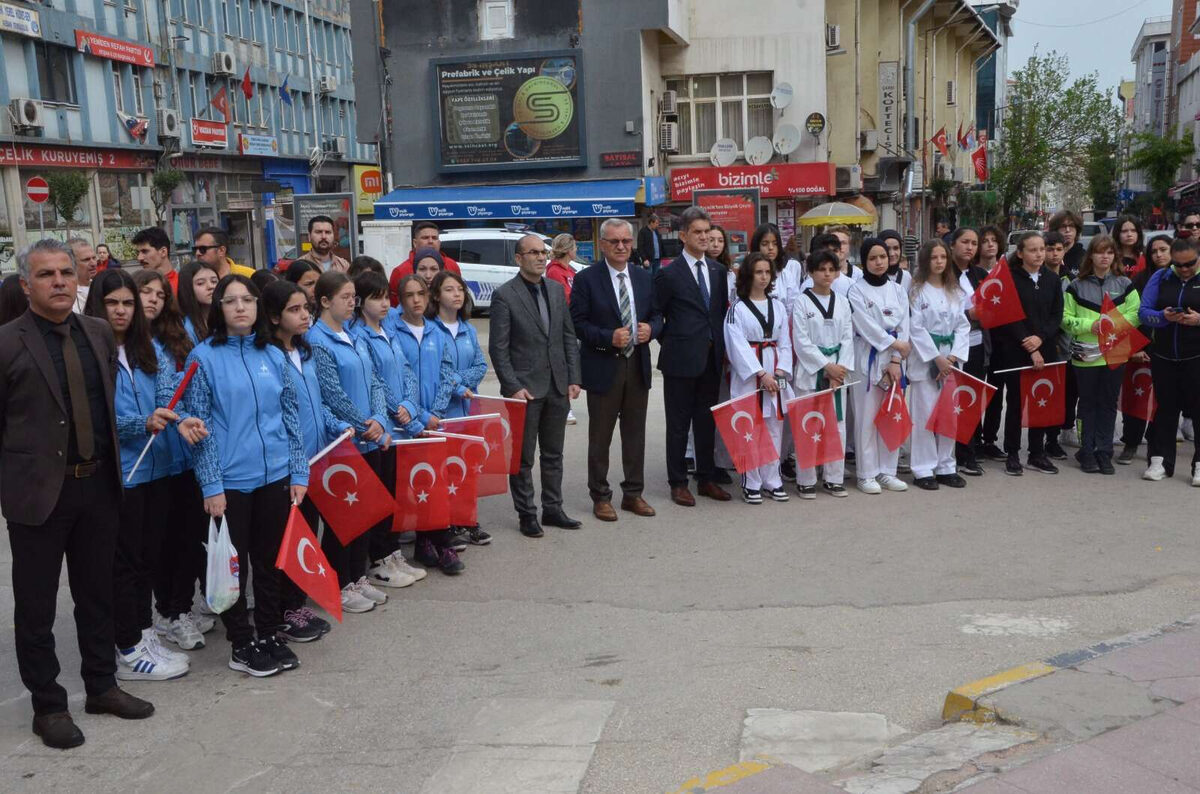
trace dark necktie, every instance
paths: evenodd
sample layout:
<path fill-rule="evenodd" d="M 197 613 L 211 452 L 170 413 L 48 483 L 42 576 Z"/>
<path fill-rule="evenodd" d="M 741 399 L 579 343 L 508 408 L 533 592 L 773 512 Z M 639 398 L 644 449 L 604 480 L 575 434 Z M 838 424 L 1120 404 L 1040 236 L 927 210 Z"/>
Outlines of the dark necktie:
<path fill-rule="evenodd" d="M 625 283 L 626 273 L 618 273 L 619 285 L 619 298 L 621 318 L 622 325 L 631 329 L 631 338 L 628 344 L 623 348 L 622 353 L 623 357 L 628 357 L 632 355 L 636 338 L 636 328 L 634 328 L 632 321 L 632 313 L 630 297 Z"/>
<path fill-rule="evenodd" d="M 548 309 L 545 296 L 541 285 L 539 284 L 534 290 L 537 304 L 542 324 L 546 333 L 549 334 L 550 326 L 550 321 Z"/>
<path fill-rule="evenodd" d="M 81 458 L 86 461 L 93 459 L 95 452 L 93 424 L 84 373 L 75 343 L 71 335 L 69 322 L 54 326 L 53 330 L 62 337 L 62 349 L 67 378 L 78 452 Z"/>
<path fill-rule="evenodd" d="M 702 270 L 704 267 L 704 262 L 700 261 L 696 263 L 696 276 L 703 302 L 707 308 L 710 304 L 710 293 L 706 283 Z"/>

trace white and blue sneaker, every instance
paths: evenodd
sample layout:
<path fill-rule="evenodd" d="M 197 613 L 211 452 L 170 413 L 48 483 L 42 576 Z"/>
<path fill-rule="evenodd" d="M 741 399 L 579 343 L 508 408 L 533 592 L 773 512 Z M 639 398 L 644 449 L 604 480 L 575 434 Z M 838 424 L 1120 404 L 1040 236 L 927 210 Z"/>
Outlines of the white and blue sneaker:
<path fill-rule="evenodd" d="M 116 679 L 125 681 L 134 680 L 157 681 L 169 680 L 181 677 L 189 672 L 188 660 L 158 655 L 147 641 L 144 639 L 131 648 L 117 650 L 116 655 L 117 668 Z"/>

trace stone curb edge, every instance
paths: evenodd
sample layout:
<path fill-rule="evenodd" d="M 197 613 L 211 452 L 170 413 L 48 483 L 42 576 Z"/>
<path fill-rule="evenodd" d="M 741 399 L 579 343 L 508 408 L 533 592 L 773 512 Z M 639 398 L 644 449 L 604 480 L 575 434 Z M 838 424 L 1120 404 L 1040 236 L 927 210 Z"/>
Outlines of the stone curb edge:
<path fill-rule="evenodd" d="M 1200 613 L 1171 623 L 1094 644 L 1088 647 L 1055 655 L 1047 659 L 1018 666 L 952 689 L 946 696 L 942 714 L 943 721 L 996 722 L 996 711 L 982 699 L 1009 687 L 1048 675 L 1062 669 L 1072 668 L 1091 660 L 1115 651 L 1139 645 L 1168 634 L 1200 626 Z"/>

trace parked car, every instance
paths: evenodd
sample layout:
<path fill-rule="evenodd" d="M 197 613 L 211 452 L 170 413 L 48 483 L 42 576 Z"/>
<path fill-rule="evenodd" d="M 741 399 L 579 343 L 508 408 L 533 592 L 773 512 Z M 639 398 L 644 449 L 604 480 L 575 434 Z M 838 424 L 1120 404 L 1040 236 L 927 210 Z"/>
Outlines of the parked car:
<path fill-rule="evenodd" d="M 1037 231 L 1039 230 L 1024 229 L 1010 232 L 1008 236 L 1008 242 L 1006 252 L 1006 257 L 1010 257 L 1016 250 L 1017 242 L 1022 235 L 1032 231 Z"/>
<path fill-rule="evenodd" d="M 470 290 L 476 309 L 486 309 L 490 307 L 493 291 L 517 274 L 518 269 L 515 263 L 515 247 L 517 242 L 529 232 L 492 228 L 479 229 L 460 229 L 441 231 L 441 252 L 459 263 L 464 280 Z M 548 254 L 551 246 L 551 238 L 538 234 L 545 242 Z M 572 261 L 572 267 L 578 272 L 586 266 L 581 263 Z"/>
<path fill-rule="evenodd" d="M 1092 237 L 1101 234 L 1112 234 L 1101 222 L 1091 222 L 1085 221 L 1079 237 L 1079 242 L 1086 248 L 1089 244 Z"/>

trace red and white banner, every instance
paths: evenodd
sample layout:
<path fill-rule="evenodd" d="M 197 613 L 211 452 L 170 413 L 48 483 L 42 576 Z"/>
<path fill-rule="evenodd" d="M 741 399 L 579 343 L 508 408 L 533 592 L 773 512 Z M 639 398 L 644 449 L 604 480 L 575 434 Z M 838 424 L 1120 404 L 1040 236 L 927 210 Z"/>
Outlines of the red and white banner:
<path fill-rule="evenodd" d="M 721 167 L 673 168 L 670 175 L 671 201 L 691 202 L 694 190 L 741 188 L 759 188 L 762 198 L 777 198 L 832 195 L 835 190 L 835 165 L 829 162 L 771 164 L 759 166 L 751 165 L 738 165 Z"/>
<path fill-rule="evenodd" d="M 192 145 L 197 146 L 220 148 L 226 148 L 228 144 L 228 128 L 225 123 L 213 120 L 192 118 L 190 122 Z"/>
<path fill-rule="evenodd" d="M 139 170 L 154 169 L 157 159 L 152 155 L 131 150 L 82 148 L 0 143 L 0 166 L 87 168 L 106 170 Z"/>
<path fill-rule="evenodd" d="M 971 158 L 978 182 L 988 182 L 989 174 L 986 147 L 982 142 L 979 147 L 972 153 Z"/>
<path fill-rule="evenodd" d="M 145 67 L 155 67 L 154 51 L 152 47 L 125 41 L 98 34 L 76 29 L 75 34 L 76 47 L 81 52 L 98 57 Z"/>

